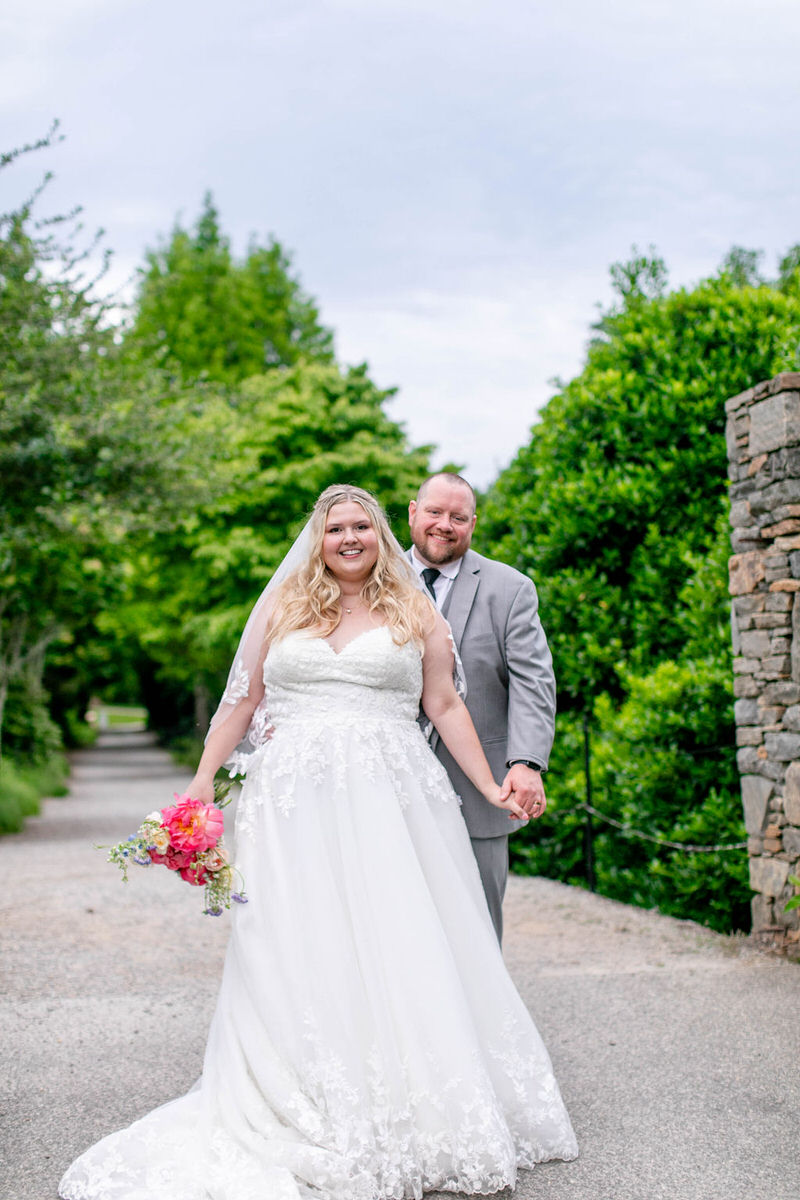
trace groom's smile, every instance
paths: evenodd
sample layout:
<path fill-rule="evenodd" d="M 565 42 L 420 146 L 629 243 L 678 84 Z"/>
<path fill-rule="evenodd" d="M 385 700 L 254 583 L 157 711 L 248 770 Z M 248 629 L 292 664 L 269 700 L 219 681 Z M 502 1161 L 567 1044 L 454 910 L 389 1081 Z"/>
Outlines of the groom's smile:
<path fill-rule="evenodd" d="M 433 478 L 426 486 L 419 500 L 411 502 L 409 508 L 409 524 L 413 543 L 420 559 L 433 566 L 453 562 L 462 557 L 469 547 L 476 519 L 471 491 L 461 484 L 441 478 Z"/>

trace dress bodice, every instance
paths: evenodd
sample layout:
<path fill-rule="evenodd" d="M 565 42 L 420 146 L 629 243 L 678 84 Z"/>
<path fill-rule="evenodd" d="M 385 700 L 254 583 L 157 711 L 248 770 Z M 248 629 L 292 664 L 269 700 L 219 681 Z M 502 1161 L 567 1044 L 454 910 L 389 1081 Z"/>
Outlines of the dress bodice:
<path fill-rule="evenodd" d="M 337 653 L 326 640 L 301 631 L 290 634 L 271 648 L 264 664 L 265 698 L 271 722 L 279 729 L 288 722 L 314 721 L 322 718 L 339 723 L 354 721 L 416 722 L 422 686 L 421 654 L 412 642 L 397 646 L 387 626 L 369 629 L 352 639 Z"/>
<path fill-rule="evenodd" d="M 396 644 L 388 627 L 375 627 L 355 637 L 337 653 L 328 642 L 303 631 L 293 632 L 271 647 L 264 664 L 265 706 L 273 729 L 247 766 L 249 788 L 239 804 L 238 833 L 254 833 L 257 810 L 266 798 L 281 813 L 293 812 L 308 780 L 325 789 L 331 803 L 348 794 L 355 772 L 363 781 L 391 775 L 396 802 L 403 806 L 412 792 L 439 804 L 455 797 L 441 765 L 431 751 L 417 721 L 422 684 L 422 656 L 414 643 Z M 409 764 L 413 764 L 414 788 L 409 790 Z"/>

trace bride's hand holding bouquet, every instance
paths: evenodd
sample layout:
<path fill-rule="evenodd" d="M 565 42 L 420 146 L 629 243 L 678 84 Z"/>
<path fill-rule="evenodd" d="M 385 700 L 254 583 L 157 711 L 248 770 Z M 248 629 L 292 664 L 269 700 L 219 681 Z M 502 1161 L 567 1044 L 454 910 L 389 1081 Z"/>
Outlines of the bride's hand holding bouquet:
<path fill-rule="evenodd" d="M 165 866 L 191 885 L 205 887 L 205 914 L 219 916 L 224 908 L 230 908 L 231 901 L 246 903 L 243 886 L 234 891 L 235 870 L 230 861 L 223 841 L 224 821 L 221 809 L 229 802 L 229 784 L 216 784 L 210 779 L 207 784 L 196 788 L 194 780 L 188 792 L 181 795 L 175 794 L 175 804 L 153 812 L 146 817 L 135 834 L 110 848 L 109 860 L 120 867 L 125 883 L 128 878 L 128 868 L 131 863 L 145 867 L 155 864 Z"/>
<path fill-rule="evenodd" d="M 186 794 L 206 805 L 212 805 L 220 803 L 217 794 L 219 789 L 215 787 L 213 778 L 204 775 L 198 772 L 195 776 L 187 789 Z"/>

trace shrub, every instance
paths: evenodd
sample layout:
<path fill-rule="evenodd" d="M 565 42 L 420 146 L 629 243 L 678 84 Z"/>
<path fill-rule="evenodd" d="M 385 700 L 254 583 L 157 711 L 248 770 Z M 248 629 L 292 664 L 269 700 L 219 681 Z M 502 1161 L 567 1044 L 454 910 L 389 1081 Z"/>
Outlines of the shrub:
<path fill-rule="evenodd" d="M 35 815 L 39 812 L 39 795 L 35 785 L 18 770 L 8 757 L 4 757 L 0 765 L 0 834 L 19 832 L 22 827 L 26 816 Z"/>

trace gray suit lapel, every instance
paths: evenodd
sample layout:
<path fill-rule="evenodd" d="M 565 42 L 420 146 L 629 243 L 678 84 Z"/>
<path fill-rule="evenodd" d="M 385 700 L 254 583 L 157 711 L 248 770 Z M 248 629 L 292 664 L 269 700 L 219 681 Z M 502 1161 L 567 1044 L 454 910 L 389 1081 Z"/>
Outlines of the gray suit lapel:
<path fill-rule="evenodd" d="M 456 645 L 460 648 L 463 633 L 473 605 L 480 581 L 480 561 L 473 552 L 467 551 L 463 559 L 461 567 L 446 599 L 443 609 L 443 615 L 449 622 Z"/>

